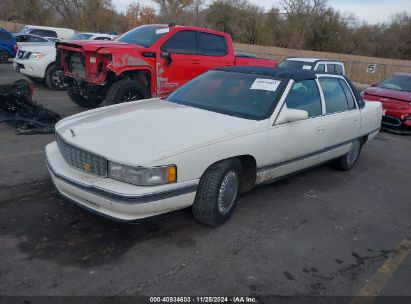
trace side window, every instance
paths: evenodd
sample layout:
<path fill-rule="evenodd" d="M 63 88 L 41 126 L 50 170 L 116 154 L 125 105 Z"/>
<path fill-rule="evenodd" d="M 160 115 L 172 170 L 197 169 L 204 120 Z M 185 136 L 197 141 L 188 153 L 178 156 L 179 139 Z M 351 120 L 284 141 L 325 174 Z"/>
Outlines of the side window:
<path fill-rule="evenodd" d="M 335 73 L 339 75 L 343 75 L 343 68 L 341 64 L 336 64 L 335 67 Z"/>
<path fill-rule="evenodd" d="M 47 40 L 43 38 L 36 36 L 31 36 L 30 38 L 30 42 L 47 42 Z"/>
<path fill-rule="evenodd" d="M 0 32 L 0 41 L 5 42 L 11 42 L 12 40 L 10 36 L 6 33 L 4 32 Z"/>
<path fill-rule="evenodd" d="M 335 65 L 333 64 L 327 64 L 327 73 L 335 73 Z"/>
<path fill-rule="evenodd" d="M 304 110 L 308 112 L 309 117 L 314 117 L 318 116 L 322 114 L 321 105 L 321 100 L 318 88 L 316 82 L 313 80 L 307 80 L 294 83 L 285 101 L 288 108 Z"/>
<path fill-rule="evenodd" d="M 167 52 L 171 53 L 190 54 L 196 54 L 196 43 L 195 32 L 193 31 L 180 31 L 175 34 L 170 38 L 162 45 L 161 50 Z"/>
<path fill-rule="evenodd" d="M 347 111 L 348 109 L 348 104 L 347 100 L 346 95 L 340 83 L 338 78 L 318 78 L 324 94 L 325 103 L 326 107 L 326 114 L 330 114 L 338 112 Z"/>
<path fill-rule="evenodd" d="M 227 54 L 228 52 L 225 37 L 219 35 L 209 34 L 210 33 L 197 32 L 197 43 L 198 41 L 197 49 L 197 53 L 201 55 L 214 56 L 223 56 Z"/>
<path fill-rule="evenodd" d="M 319 64 L 315 70 L 319 72 L 325 72 L 325 64 Z"/>
<path fill-rule="evenodd" d="M 45 30 L 35 29 L 31 31 L 30 34 L 37 35 L 44 37 L 53 37 L 57 38 L 57 35 L 55 31 L 49 30 Z"/>
<path fill-rule="evenodd" d="M 346 97 L 348 104 L 348 108 L 351 109 L 356 109 L 355 102 L 354 98 L 350 89 L 346 83 L 346 82 L 341 79 L 339 79 L 339 82 L 343 89 L 346 96 Z"/>

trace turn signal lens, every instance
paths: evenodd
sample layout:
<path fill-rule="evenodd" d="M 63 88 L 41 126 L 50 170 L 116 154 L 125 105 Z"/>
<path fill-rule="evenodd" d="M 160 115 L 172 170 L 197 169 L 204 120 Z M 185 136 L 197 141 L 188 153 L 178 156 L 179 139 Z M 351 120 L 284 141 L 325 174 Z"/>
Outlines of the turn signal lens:
<path fill-rule="evenodd" d="M 176 166 L 172 165 L 167 167 L 167 182 L 170 183 L 175 183 L 177 180 L 177 171 Z"/>

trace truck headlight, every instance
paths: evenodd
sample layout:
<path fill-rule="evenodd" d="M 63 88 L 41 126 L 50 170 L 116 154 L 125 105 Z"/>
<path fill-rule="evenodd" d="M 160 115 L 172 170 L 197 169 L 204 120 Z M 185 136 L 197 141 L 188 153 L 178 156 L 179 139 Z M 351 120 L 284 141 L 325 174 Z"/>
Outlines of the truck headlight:
<path fill-rule="evenodd" d="M 29 57 L 28 59 L 31 60 L 38 60 L 44 57 L 45 55 L 44 53 L 36 52 L 32 52 Z"/>
<path fill-rule="evenodd" d="M 133 184 L 141 186 L 149 186 L 166 184 L 171 183 L 175 183 L 177 180 L 177 169 L 175 165 L 148 168 L 142 167 L 135 167 L 121 164 L 114 162 L 108 161 L 108 177 L 117 180 L 127 183 Z"/>

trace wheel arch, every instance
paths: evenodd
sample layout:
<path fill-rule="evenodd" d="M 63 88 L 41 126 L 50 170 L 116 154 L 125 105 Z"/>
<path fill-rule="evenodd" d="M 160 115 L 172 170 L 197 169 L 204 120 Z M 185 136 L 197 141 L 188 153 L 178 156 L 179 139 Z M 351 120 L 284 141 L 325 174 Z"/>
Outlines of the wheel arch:
<path fill-rule="evenodd" d="M 226 160 L 233 159 L 237 159 L 240 161 L 242 169 L 241 176 L 241 183 L 240 194 L 250 190 L 254 187 L 256 181 L 257 173 L 257 165 L 255 157 L 246 153 L 245 155 L 239 155 L 226 158 L 215 162 L 209 165 L 206 169 L 203 174 L 212 166 L 217 163 Z"/>
<path fill-rule="evenodd" d="M 151 96 L 152 94 L 152 72 L 150 69 L 140 68 L 138 69 L 128 70 L 124 71 L 120 74 L 120 78 L 125 79 L 130 79 L 138 81 L 144 85 L 148 90 Z"/>

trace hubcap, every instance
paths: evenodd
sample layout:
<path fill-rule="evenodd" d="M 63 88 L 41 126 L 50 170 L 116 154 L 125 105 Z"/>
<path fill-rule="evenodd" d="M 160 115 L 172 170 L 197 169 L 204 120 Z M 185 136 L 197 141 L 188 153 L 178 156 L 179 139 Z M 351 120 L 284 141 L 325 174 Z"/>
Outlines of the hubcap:
<path fill-rule="evenodd" d="M 139 99 L 139 95 L 138 91 L 134 91 L 132 90 L 128 92 L 123 96 L 122 101 L 124 102 L 128 102 L 132 101 L 137 100 Z"/>
<path fill-rule="evenodd" d="M 66 84 L 63 78 L 62 71 L 58 70 L 54 72 L 52 76 L 52 80 L 55 85 L 60 88 L 65 88 L 66 86 Z"/>
<path fill-rule="evenodd" d="M 356 160 L 359 154 L 361 144 L 360 146 L 360 143 L 358 139 L 353 141 L 349 151 L 348 150 L 347 157 L 347 161 L 349 165 L 353 164 Z"/>
<path fill-rule="evenodd" d="M 226 214 L 232 207 L 236 198 L 238 190 L 238 177 L 236 171 L 231 170 L 226 173 L 223 179 L 222 183 L 219 190 L 218 201 L 218 209 L 221 214 Z"/>

